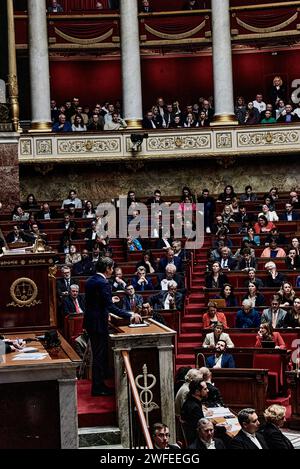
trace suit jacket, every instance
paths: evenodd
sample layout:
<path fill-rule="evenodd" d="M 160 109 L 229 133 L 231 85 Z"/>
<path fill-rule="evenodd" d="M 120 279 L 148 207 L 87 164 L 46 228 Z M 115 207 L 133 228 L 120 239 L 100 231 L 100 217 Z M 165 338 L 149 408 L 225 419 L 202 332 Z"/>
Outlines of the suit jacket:
<path fill-rule="evenodd" d="M 189 445 L 188 449 L 199 450 L 207 450 L 207 448 L 205 444 L 198 438 L 194 440 L 194 442 L 190 445 Z M 226 448 L 222 440 L 218 438 L 214 438 L 215 448 L 218 449 L 226 449 Z"/>
<path fill-rule="evenodd" d="M 135 291 L 141 291 L 150 290 L 154 290 L 154 289 L 151 278 L 146 276 L 146 279 L 148 283 L 144 283 L 140 284 L 138 282 L 139 279 L 136 275 L 134 278 L 133 276 L 131 283 L 132 285 L 135 289 Z"/>
<path fill-rule="evenodd" d="M 281 432 L 279 428 L 275 425 L 271 423 L 267 423 L 260 431 L 260 432 L 263 436 L 267 444 L 269 449 L 281 450 L 282 449 L 294 449 L 294 447 L 290 440 Z"/>
<path fill-rule="evenodd" d="M 56 211 L 52 209 L 50 209 L 49 215 L 50 213 L 50 218 L 51 220 L 57 218 L 58 216 Z M 37 219 L 42 219 L 42 220 L 46 219 L 44 218 L 45 212 L 43 211 L 39 211 L 37 215 Z"/>
<path fill-rule="evenodd" d="M 64 278 L 62 277 L 63 278 L 58 278 L 56 281 L 56 286 L 57 296 L 60 298 L 64 297 L 62 296 L 63 292 L 68 292 L 70 291 L 70 287 L 73 283 L 74 284 L 78 285 L 78 281 L 71 277 L 70 280 L 68 289 Z"/>
<path fill-rule="evenodd" d="M 224 353 L 222 356 L 221 364 L 221 368 L 235 368 L 235 363 L 232 355 L 230 354 Z M 206 358 L 206 366 L 209 368 L 213 368 L 216 362 L 216 360 L 215 355 L 212 355 Z"/>
<path fill-rule="evenodd" d="M 57 11 L 58 13 L 63 12 L 63 9 L 61 5 L 57 4 Z M 48 7 L 48 11 L 49 13 L 53 12 L 53 7 L 51 6 Z"/>
<path fill-rule="evenodd" d="M 276 325 L 276 328 L 283 328 L 285 323 L 285 317 L 287 313 L 284 309 L 280 308 L 279 307 Z M 270 308 L 266 309 L 264 309 L 262 315 L 261 319 L 261 323 L 271 323 L 272 325 L 272 313 Z"/>
<path fill-rule="evenodd" d="M 296 221 L 300 219 L 299 214 L 294 211 L 292 211 L 292 221 Z M 287 221 L 287 213 L 285 212 L 279 215 L 279 220 Z"/>
<path fill-rule="evenodd" d="M 127 311 L 132 311 L 132 308 L 130 302 L 130 298 L 127 294 L 123 299 L 123 309 L 125 309 Z M 136 307 L 141 307 L 144 301 L 142 296 L 140 295 L 135 294 L 134 298 Z"/>
<path fill-rule="evenodd" d="M 175 273 L 173 279 L 177 284 L 177 291 L 181 293 L 185 294 L 186 291 L 183 278 L 182 277 L 180 274 Z M 160 290 L 161 288 L 161 281 L 166 278 L 164 274 L 160 273 L 159 275 L 158 273 L 158 286 Z"/>
<path fill-rule="evenodd" d="M 230 257 L 228 257 L 227 262 L 228 269 L 233 270 L 236 268 L 237 262 L 234 258 Z M 219 261 L 222 268 L 223 268 L 222 265 L 222 258 L 220 257 Z"/>
<path fill-rule="evenodd" d="M 209 382 L 207 382 L 208 393 L 207 398 L 203 400 L 203 404 L 208 407 L 211 407 L 224 406 L 224 403 L 220 392 L 219 389 Z"/>
<path fill-rule="evenodd" d="M 166 257 L 164 257 L 160 259 L 158 267 L 158 271 L 162 273 L 165 273 L 165 269 L 169 262 L 168 261 Z M 183 268 L 181 259 L 177 256 L 178 257 L 174 257 L 173 262 L 176 267 L 177 271 L 178 272 L 182 272 Z"/>
<path fill-rule="evenodd" d="M 157 309 L 165 309 L 164 306 L 165 301 L 168 294 L 168 291 L 162 291 L 162 292 L 149 298 L 149 300 L 152 306 Z M 176 308 L 174 309 L 181 311 L 183 307 L 183 296 L 180 292 L 176 292 L 175 297 L 175 302 Z"/>
<path fill-rule="evenodd" d="M 72 314 L 76 314 L 76 310 L 74 302 L 71 296 L 70 295 L 63 299 L 63 311 L 64 315 Z M 80 307 L 84 314 L 86 307 L 85 298 L 83 294 L 79 294 L 77 299 Z"/>
<path fill-rule="evenodd" d="M 192 444 L 195 439 L 196 439 L 197 435 L 197 431 L 196 431 L 198 420 L 204 417 L 201 401 L 192 396 L 189 393 L 182 407 L 181 413 L 181 417 L 183 421 L 183 427 L 186 439 L 188 444 Z"/>
<path fill-rule="evenodd" d="M 257 446 L 254 444 L 242 430 L 239 431 L 239 432 L 232 440 L 230 449 L 247 449 L 252 450 L 256 449 L 258 450 Z M 269 449 L 267 444 L 264 438 L 261 434 L 257 433 L 256 432 L 256 436 L 263 449 Z"/>
<path fill-rule="evenodd" d="M 249 262 L 244 259 L 241 259 L 238 264 L 237 269 L 238 270 L 243 270 L 247 268 L 257 268 L 257 262 L 255 258 L 251 257 L 249 261 Z"/>
<path fill-rule="evenodd" d="M 214 332 L 209 332 L 211 333 L 206 334 L 205 338 L 203 342 L 203 347 L 213 347 L 216 345 L 215 340 Z M 219 339 L 225 341 L 227 345 L 227 347 L 233 348 L 235 346 L 234 345 L 230 338 L 229 334 L 222 332 Z"/>
<path fill-rule="evenodd" d="M 108 320 L 109 312 L 123 318 L 130 319 L 131 315 L 127 312 L 119 308 L 113 304 L 111 287 L 109 281 L 99 274 L 95 274 L 87 280 L 85 288 L 86 308 L 86 312 L 84 318 L 84 327 L 90 332 L 108 335 Z"/>

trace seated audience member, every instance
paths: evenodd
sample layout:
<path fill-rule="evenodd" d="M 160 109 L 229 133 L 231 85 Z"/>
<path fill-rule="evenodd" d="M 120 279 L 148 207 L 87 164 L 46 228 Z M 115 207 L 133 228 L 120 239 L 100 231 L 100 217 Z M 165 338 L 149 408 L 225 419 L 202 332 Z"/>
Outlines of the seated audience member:
<path fill-rule="evenodd" d="M 148 274 L 152 274 L 154 273 L 156 269 L 156 265 L 154 259 L 150 250 L 146 250 L 142 255 L 142 256 L 141 260 L 136 264 L 136 269 L 140 268 L 138 267 L 143 267 L 146 269 L 146 273 Z"/>
<path fill-rule="evenodd" d="M 258 328 L 260 324 L 261 320 L 260 315 L 257 310 L 254 309 L 250 300 L 246 299 L 244 299 L 242 303 L 242 309 L 237 312 L 235 327 L 238 328 L 244 329 L 245 328 Z"/>
<path fill-rule="evenodd" d="M 248 291 L 243 298 L 243 300 L 246 299 L 250 301 L 251 305 L 252 308 L 259 307 L 266 305 L 265 297 L 259 292 L 259 288 L 255 282 L 249 282 L 248 285 Z"/>
<path fill-rule="evenodd" d="M 51 13 L 61 13 L 63 12 L 63 8 L 59 3 L 58 5 L 57 0 L 52 0 L 51 3 L 51 4 L 48 8 L 48 12 Z"/>
<path fill-rule="evenodd" d="M 177 270 L 177 272 L 182 272 L 183 268 L 181 260 L 179 257 L 175 257 L 175 254 L 173 249 L 167 249 L 165 257 L 161 258 L 159 262 L 158 268 L 158 272 L 164 273 L 167 265 L 175 265 Z"/>
<path fill-rule="evenodd" d="M 273 332 L 273 328 L 270 323 L 264 323 L 260 325 L 255 345 L 256 348 L 260 348 L 263 347 L 262 343 L 265 342 L 270 342 L 274 343 L 274 348 L 277 349 L 286 349 L 286 346 L 284 341 L 282 337 L 279 332 Z"/>
<path fill-rule="evenodd" d="M 246 272 L 249 271 L 250 268 L 255 268 L 256 270 L 257 264 L 256 259 L 251 254 L 251 250 L 248 248 L 244 248 L 241 252 L 242 256 L 238 263 L 237 270 L 246 271 Z"/>
<path fill-rule="evenodd" d="M 96 218 L 96 211 L 93 205 L 92 201 L 88 200 L 86 201 L 85 202 L 83 207 L 82 218 L 85 218 L 92 219 Z"/>
<path fill-rule="evenodd" d="M 81 114 L 76 114 L 74 117 L 74 121 L 72 125 L 72 130 L 73 132 L 77 132 L 86 131 L 87 129 L 86 124 L 85 126 L 83 118 Z"/>
<path fill-rule="evenodd" d="M 246 110 L 245 121 L 245 125 L 255 125 L 259 123 L 260 121 L 260 114 L 257 108 L 255 106 L 254 108 L 253 102 L 249 102 L 247 105 Z"/>
<path fill-rule="evenodd" d="M 265 420 L 265 424 L 260 430 L 260 432 L 264 438 L 270 450 L 280 450 L 285 449 L 289 450 L 294 449 L 294 447 L 290 440 L 284 435 L 280 429 L 283 427 L 286 421 L 285 415 L 286 413 L 286 408 L 283 406 L 277 404 L 273 404 L 267 408 L 264 413 Z"/>
<path fill-rule="evenodd" d="M 258 417 L 255 410 L 251 408 L 246 408 L 241 410 L 238 414 L 238 419 L 241 429 L 236 436 L 233 437 L 231 444 L 231 449 L 242 449 L 251 450 L 264 449 L 268 449 L 267 443 L 262 435 L 258 432 L 260 424 Z"/>
<path fill-rule="evenodd" d="M 230 203 L 231 203 L 233 198 L 236 198 L 236 195 L 234 191 L 233 186 L 229 185 L 225 186 L 223 193 L 221 193 L 218 197 L 217 202 Z"/>
<path fill-rule="evenodd" d="M 224 224 L 223 221 L 222 217 L 221 215 L 217 215 L 215 218 L 215 222 L 212 227 L 212 233 L 218 236 L 220 232 L 223 233 L 229 233 L 229 229 L 228 225 Z"/>
<path fill-rule="evenodd" d="M 259 114 L 260 114 L 266 110 L 266 104 L 263 100 L 263 95 L 260 93 L 259 92 L 256 96 L 256 98 L 253 102 L 253 104 L 254 108 L 258 110 Z"/>
<path fill-rule="evenodd" d="M 197 435 L 197 425 L 199 420 L 204 417 L 202 402 L 203 399 L 207 398 L 208 393 L 208 389 L 205 381 L 201 379 L 195 379 L 190 382 L 189 387 L 189 392 L 185 401 L 182 406 L 181 415 L 182 425 L 187 443 L 190 445 L 196 439 Z"/>
<path fill-rule="evenodd" d="M 82 252 L 81 256 L 81 260 L 73 265 L 73 269 L 74 275 L 78 275 L 89 276 L 94 274 L 95 272 L 95 267 L 91 260 L 88 249 L 83 249 Z"/>
<path fill-rule="evenodd" d="M 127 311 L 137 312 L 136 311 L 136 309 L 141 308 L 143 303 L 143 298 L 142 296 L 135 293 L 135 289 L 133 285 L 128 284 L 126 287 L 126 295 L 123 299 L 123 309 Z"/>
<path fill-rule="evenodd" d="M 69 252 L 70 253 L 66 254 L 65 260 L 65 264 L 73 266 L 72 265 L 77 263 L 81 261 L 81 254 L 77 252 L 77 249 L 75 245 L 71 243 Z"/>
<path fill-rule="evenodd" d="M 150 1 L 148 0 L 143 0 L 141 1 L 141 5 L 140 12 L 143 13 L 149 13 L 153 12 L 153 10 L 151 6 L 150 5 Z"/>
<path fill-rule="evenodd" d="M 201 110 L 199 114 L 198 123 L 198 127 L 209 127 L 210 123 L 210 121 L 205 111 Z"/>
<path fill-rule="evenodd" d="M 186 262 L 188 258 L 188 254 L 189 254 L 186 250 L 182 248 L 182 244 L 181 240 L 174 240 L 172 243 L 172 248 L 174 252 L 174 257 L 178 257 L 184 265 L 184 262 Z"/>
<path fill-rule="evenodd" d="M 253 186 L 249 185 L 245 187 L 245 190 L 244 194 L 241 194 L 240 199 L 241 202 L 253 202 L 257 201 L 257 197 L 255 193 L 253 193 L 252 187 Z"/>
<path fill-rule="evenodd" d="M 7 234 L 6 239 L 6 240 L 8 244 L 19 243 L 23 243 L 27 242 L 28 238 L 27 238 L 25 233 L 24 230 L 19 228 L 18 225 L 14 225 L 13 228 L 13 230 Z"/>
<path fill-rule="evenodd" d="M 26 210 L 30 211 L 34 210 L 33 211 L 39 208 L 38 205 L 38 203 L 33 193 L 30 194 L 29 193 L 26 199 L 26 202 L 24 203 L 22 208 L 26 211 Z"/>
<path fill-rule="evenodd" d="M 206 288 L 223 288 L 224 284 L 228 284 L 228 278 L 226 274 L 221 271 L 221 267 L 219 262 L 213 262 L 212 267 L 212 272 L 208 273 L 208 274 L 205 279 L 205 284 Z"/>
<path fill-rule="evenodd" d="M 261 255 L 262 258 L 266 257 L 267 258 L 286 257 L 286 253 L 285 253 L 284 249 L 281 248 L 277 246 L 277 240 L 275 237 L 270 239 L 270 245 L 264 249 Z"/>
<path fill-rule="evenodd" d="M 261 216 L 265 216 L 268 222 L 278 222 L 279 218 L 275 210 L 271 210 L 269 206 L 267 204 L 263 204 L 262 207 L 262 213 L 261 211 L 258 215 L 258 219 Z"/>
<path fill-rule="evenodd" d="M 233 290 L 233 286 L 229 284 L 224 284 L 221 290 L 220 296 L 218 298 L 224 299 L 225 301 L 226 307 L 233 307 L 237 306 L 237 300 L 234 294 Z"/>
<path fill-rule="evenodd" d="M 27 221 L 29 218 L 29 212 L 25 212 L 21 206 L 22 205 L 16 205 L 13 211 L 12 220 L 16 222 L 25 221 Z"/>
<path fill-rule="evenodd" d="M 240 261 L 243 259 L 243 255 L 245 250 L 250 254 L 250 259 L 255 259 L 255 250 L 248 240 L 243 240 L 241 243 L 241 247 L 236 251 L 233 257 L 239 262 Z M 246 255 L 246 260 L 250 260 L 249 259 Z"/>
<path fill-rule="evenodd" d="M 83 294 L 79 294 L 79 286 L 76 284 L 71 284 L 69 294 L 65 297 L 63 299 L 63 311 L 65 316 L 71 314 L 80 314 L 85 313 L 86 304 L 85 303 L 85 298 Z"/>
<path fill-rule="evenodd" d="M 223 224 L 228 226 L 229 225 L 235 222 L 234 213 L 232 209 L 230 204 L 226 205 L 225 205 L 223 210 L 221 214 Z"/>
<path fill-rule="evenodd" d="M 203 342 L 202 347 L 207 348 L 215 348 L 219 340 L 222 340 L 226 344 L 228 348 L 232 348 L 235 346 L 234 345 L 230 338 L 229 334 L 228 334 L 222 331 L 224 331 L 224 325 L 221 323 L 217 323 L 214 327 L 214 331 L 210 333 L 207 333 L 205 337 Z"/>
<path fill-rule="evenodd" d="M 288 311 L 284 318 L 284 323 L 282 327 L 291 328 L 300 328 L 300 297 L 299 299 L 298 297 L 294 299 L 293 305 L 290 311 Z"/>
<path fill-rule="evenodd" d="M 219 261 L 220 263 L 221 268 L 226 271 L 235 270 L 236 265 L 237 263 L 235 259 L 230 254 L 229 248 L 226 246 L 224 246 L 221 250 L 221 256 Z"/>
<path fill-rule="evenodd" d="M 135 238 L 131 237 L 133 236 L 128 236 L 127 241 L 127 247 L 130 252 L 137 251 L 142 251 L 143 249 L 143 247 L 139 239 Z"/>
<path fill-rule="evenodd" d="M 227 353 L 226 352 L 226 342 L 223 340 L 219 339 L 216 345 L 215 350 L 215 354 L 207 357 L 206 360 L 206 364 L 208 368 L 235 368 L 235 363 L 232 355 Z"/>
<path fill-rule="evenodd" d="M 285 221 L 298 221 L 300 217 L 299 218 L 299 214 L 295 211 L 293 206 L 292 203 L 289 202 L 285 204 L 285 210 L 279 217 L 280 220 Z"/>
<path fill-rule="evenodd" d="M 159 311 L 154 311 L 152 305 L 148 302 L 143 302 L 142 307 L 138 309 L 142 317 L 150 317 L 154 320 L 164 325 L 167 325 L 165 320 L 164 319 L 163 315 L 158 312 Z"/>
<path fill-rule="evenodd" d="M 153 446 L 155 450 L 172 450 L 179 451 L 180 447 L 176 444 L 169 444 L 170 433 L 169 430 L 168 426 L 162 423 L 156 423 L 152 425 L 151 430 L 151 435 L 153 442 Z"/>
<path fill-rule="evenodd" d="M 266 110 L 263 119 L 261 120 L 261 124 L 272 124 L 276 123 L 276 118 L 272 116 L 272 111 L 268 110 Z"/>
<path fill-rule="evenodd" d="M 69 266 L 65 265 L 61 266 L 62 277 L 56 279 L 56 288 L 57 296 L 61 299 L 62 299 L 67 296 L 70 292 L 71 285 L 78 284 L 77 280 L 71 277 L 71 270 Z"/>
<path fill-rule="evenodd" d="M 59 122 L 55 122 L 52 127 L 52 132 L 58 133 L 59 132 L 72 132 L 72 126 L 70 122 L 66 120 L 66 116 L 63 114 L 59 114 L 58 121 Z"/>
<path fill-rule="evenodd" d="M 263 312 L 261 318 L 261 324 L 268 323 L 275 329 L 281 328 L 285 327 L 285 318 L 287 313 L 284 309 L 280 308 L 280 297 L 277 295 L 273 295 L 273 297 L 271 301 L 271 307 L 263 310 Z"/>
<path fill-rule="evenodd" d="M 203 379 L 203 376 L 199 369 L 193 368 L 186 373 L 186 374 L 184 378 L 184 382 L 180 388 L 178 390 L 175 397 L 175 416 L 180 417 L 183 404 L 185 401 L 189 392 L 189 383 L 194 380 L 197 379 Z"/>
<path fill-rule="evenodd" d="M 112 287 L 112 291 L 115 292 L 120 292 L 125 291 L 127 286 L 127 282 L 123 277 L 123 273 L 122 268 L 118 267 L 115 267 L 114 270 L 114 274 L 110 281 Z"/>
<path fill-rule="evenodd" d="M 264 215 L 260 215 L 258 218 L 258 221 L 255 223 L 254 228 L 255 233 L 257 234 L 270 232 L 275 226 L 272 221 L 270 223 Z"/>
<path fill-rule="evenodd" d="M 151 204 L 157 204 L 159 205 L 165 203 L 165 202 L 161 197 L 161 191 L 158 189 L 156 189 L 153 193 L 153 195 L 148 198 L 146 202 L 146 203 L 147 206 L 151 206 Z"/>
<path fill-rule="evenodd" d="M 296 296 L 295 291 L 294 291 L 291 283 L 285 281 L 280 288 L 279 292 L 278 293 L 280 300 L 280 307 L 284 307 L 282 308 L 288 307 L 293 305 L 294 300 Z"/>
<path fill-rule="evenodd" d="M 203 329 L 211 329 L 218 323 L 222 323 L 225 329 L 228 328 L 226 318 L 224 314 L 225 313 L 217 312 L 217 304 L 212 301 L 208 303 L 208 310 L 203 316 Z"/>
<path fill-rule="evenodd" d="M 201 418 L 198 422 L 197 427 L 197 433 L 198 433 L 197 437 L 192 444 L 190 444 L 188 448 L 194 450 L 212 450 L 210 449 L 218 450 L 218 449 L 222 450 L 226 449 L 226 448 L 222 440 L 214 437 L 214 426 L 211 420 L 205 418 Z"/>
<path fill-rule="evenodd" d="M 285 279 L 284 275 L 278 272 L 277 269 L 276 264 L 272 261 L 270 261 L 265 264 L 265 268 L 267 271 L 268 276 L 265 282 L 265 286 L 271 288 L 275 287 L 276 288 L 280 288 L 280 287 L 285 280 Z"/>
<path fill-rule="evenodd" d="M 259 246 L 260 246 L 260 237 L 257 235 L 256 235 L 254 230 L 252 226 L 251 226 L 247 228 L 247 235 L 243 237 L 243 241 L 245 240 L 249 242 L 250 245 L 254 247 Z"/>
<path fill-rule="evenodd" d="M 277 122 L 284 123 L 290 123 L 294 122 L 299 121 L 299 117 L 295 114 L 293 112 L 293 108 L 291 104 L 286 104 L 285 107 L 284 111 L 281 113 L 277 120 Z"/>
<path fill-rule="evenodd" d="M 201 367 L 199 370 L 203 377 L 203 379 L 206 383 L 208 388 L 208 394 L 207 398 L 202 401 L 206 404 L 204 405 L 209 408 L 210 407 L 224 407 L 224 403 L 223 399 L 219 390 L 212 382 L 212 372 L 206 367 Z"/>
<path fill-rule="evenodd" d="M 55 210 L 51 208 L 50 209 L 49 203 L 46 202 L 42 204 L 41 210 L 42 211 L 38 212 L 37 218 L 43 220 L 51 220 L 57 218 L 57 214 Z"/>
<path fill-rule="evenodd" d="M 146 271 L 145 267 L 141 266 L 137 269 L 136 274 L 132 279 L 132 284 L 136 291 L 154 290 L 154 289 L 151 278 L 146 276 Z"/>
<path fill-rule="evenodd" d="M 161 309 L 170 310 L 175 309 L 181 311 L 183 307 L 183 295 L 177 291 L 177 284 L 174 280 L 170 280 L 168 284 L 168 290 L 160 292 L 160 293 L 149 298 L 149 302 L 150 302 L 154 309 Z"/>
<path fill-rule="evenodd" d="M 69 192 L 67 199 L 63 200 L 61 208 L 62 209 L 68 208 L 68 206 L 73 204 L 75 207 L 75 209 L 81 209 L 82 207 L 82 201 L 77 197 L 77 193 L 76 190 L 72 189 Z"/>
<path fill-rule="evenodd" d="M 114 112 L 112 115 L 112 120 L 105 123 L 104 126 L 104 130 L 115 131 L 122 130 L 127 128 L 127 124 L 125 120 L 120 117 L 118 113 Z"/>
<path fill-rule="evenodd" d="M 165 270 L 165 274 L 158 274 L 158 281 L 159 289 L 166 291 L 168 290 L 168 285 L 169 281 L 174 280 L 177 284 L 177 289 L 180 293 L 185 294 L 186 292 L 186 288 L 185 288 L 183 279 L 180 274 L 177 274 L 175 265 L 170 264 L 168 265 L 167 265 Z"/>
<path fill-rule="evenodd" d="M 299 270 L 300 268 L 300 257 L 297 253 L 296 249 L 292 247 L 290 247 L 287 252 L 287 254 L 285 260 L 286 266 L 288 270 Z"/>
<path fill-rule="evenodd" d="M 236 104 L 234 109 L 235 115 L 237 118 L 240 125 L 244 125 L 245 123 L 246 111 L 245 100 L 243 96 L 239 96 L 236 100 Z"/>
<path fill-rule="evenodd" d="M 299 255 L 300 257 L 300 243 L 298 238 L 297 237 L 293 237 L 291 241 L 291 247 L 293 247 L 296 251 L 298 256 Z"/>
<path fill-rule="evenodd" d="M 98 1 L 97 1 L 95 6 L 96 10 L 103 10 L 103 8 L 104 8 L 102 3 Z"/>
<path fill-rule="evenodd" d="M 267 246 L 269 245 L 271 240 L 275 237 L 278 245 L 283 245 L 287 244 L 287 241 L 285 235 L 279 232 L 277 227 L 274 227 L 267 235 L 265 238 L 265 242 L 264 245 Z"/>
<path fill-rule="evenodd" d="M 97 113 L 93 113 L 92 118 L 89 122 L 87 126 L 87 131 L 95 132 L 102 131 L 104 128 L 104 120 L 102 116 Z"/>
<path fill-rule="evenodd" d="M 296 190 L 292 190 L 289 195 L 290 199 L 290 203 L 292 204 L 294 210 L 295 209 L 299 209 L 300 207 L 300 200 L 298 194 Z M 300 107 L 299 110 L 300 112 Z M 299 116 L 300 118 L 300 115 Z"/>
<path fill-rule="evenodd" d="M 199 1 L 197 0 L 187 0 L 184 4 L 182 9 L 185 10 L 196 10 L 200 8 Z"/>
<path fill-rule="evenodd" d="M 244 282 L 244 286 L 248 287 L 249 283 L 255 283 L 258 289 L 260 289 L 264 287 L 264 283 L 263 282 L 260 278 L 256 277 L 256 269 L 252 268 L 250 268 L 248 272 L 248 279 Z"/>

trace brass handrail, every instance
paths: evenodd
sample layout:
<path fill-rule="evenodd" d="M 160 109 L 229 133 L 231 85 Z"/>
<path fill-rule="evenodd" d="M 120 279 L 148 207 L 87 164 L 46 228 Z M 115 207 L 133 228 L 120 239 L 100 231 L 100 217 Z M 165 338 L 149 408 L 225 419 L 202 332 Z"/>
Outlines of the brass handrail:
<path fill-rule="evenodd" d="M 286 1 L 288 2 L 279 1 L 281 2 L 264 3 L 252 5 L 251 4 L 247 4 L 242 6 L 230 7 L 230 11 L 232 12 L 236 11 L 255 10 L 277 8 L 300 7 L 300 1 L 293 0 L 295 1 Z"/>
<path fill-rule="evenodd" d="M 128 351 L 122 351 L 122 354 L 131 390 L 133 396 L 142 430 L 148 449 L 153 449 L 153 445 L 144 414 L 137 389 L 134 378 L 131 365 Z"/>

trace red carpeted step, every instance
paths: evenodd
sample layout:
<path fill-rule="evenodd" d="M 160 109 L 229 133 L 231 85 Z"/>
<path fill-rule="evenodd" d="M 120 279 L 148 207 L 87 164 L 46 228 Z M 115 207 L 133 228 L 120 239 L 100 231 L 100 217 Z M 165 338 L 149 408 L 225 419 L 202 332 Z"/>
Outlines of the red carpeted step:
<path fill-rule="evenodd" d="M 87 380 L 79 380 L 77 383 L 78 415 L 78 423 L 79 427 L 113 426 L 117 425 L 116 413 L 115 396 L 109 396 L 91 397 L 91 381 Z"/>
<path fill-rule="evenodd" d="M 195 365 L 195 359 L 194 355 L 190 354 L 178 354 L 176 358 L 176 367 L 183 366 L 189 366 L 194 367 Z"/>
<path fill-rule="evenodd" d="M 187 323 L 181 325 L 181 331 L 183 334 L 187 334 L 194 333 L 199 330 L 199 334 L 201 334 L 202 328 L 202 323 Z M 178 338 L 181 339 L 181 333 Z"/>
<path fill-rule="evenodd" d="M 178 342 L 178 353 L 181 354 L 185 354 L 190 353 L 188 354 L 193 354 L 195 353 L 195 349 L 199 348 L 201 342 L 200 337 L 196 341 Z"/>
<path fill-rule="evenodd" d="M 190 341 L 194 342 L 198 341 L 199 342 L 201 338 L 201 332 L 199 332 L 199 328 L 197 332 L 197 330 L 192 331 L 194 332 L 186 333 L 181 333 L 180 336 L 180 341 L 182 342 L 187 341 L 192 342 Z"/>

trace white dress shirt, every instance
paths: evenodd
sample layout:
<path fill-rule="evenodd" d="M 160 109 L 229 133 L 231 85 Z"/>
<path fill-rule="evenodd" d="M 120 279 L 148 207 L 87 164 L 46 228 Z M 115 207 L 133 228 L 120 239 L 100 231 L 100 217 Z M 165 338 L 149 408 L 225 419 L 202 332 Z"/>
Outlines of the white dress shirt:
<path fill-rule="evenodd" d="M 256 445 L 258 449 L 263 449 L 255 434 L 251 434 L 247 432 L 244 430 L 242 430 L 247 437 Z"/>

